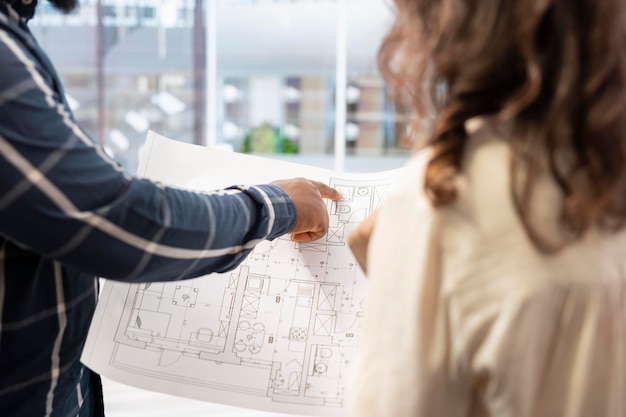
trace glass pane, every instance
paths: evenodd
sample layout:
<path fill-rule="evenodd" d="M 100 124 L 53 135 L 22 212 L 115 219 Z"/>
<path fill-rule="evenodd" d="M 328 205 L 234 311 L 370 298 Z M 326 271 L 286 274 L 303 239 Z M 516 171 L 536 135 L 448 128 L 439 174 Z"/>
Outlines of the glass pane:
<path fill-rule="evenodd" d="M 377 65 L 377 55 L 378 49 L 393 17 L 387 0 L 360 0 L 347 2 L 346 21 L 347 43 L 347 62 L 348 84 L 346 94 L 347 117 L 346 136 L 346 170 L 355 172 L 384 170 L 399 167 L 405 163 L 410 153 L 411 143 L 406 134 L 406 117 L 398 115 L 402 112 L 389 98 L 384 80 L 380 76 Z"/>
<path fill-rule="evenodd" d="M 70 16 L 61 16 L 47 4 L 42 5 L 31 25 L 33 31 L 61 73 L 67 92 L 72 100 L 79 123 L 131 172 L 136 172 L 139 148 L 143 144 L 148 128 L 185 142 L 194 142 L 194 124 L 197 116 L 194 110 L 193 54 L 194 2 L 182 0 L 125 1 L 101 0 L 102 20 L 98 22 L 98 2 L 94 0 L 82 1 L 79 11 Z M 67 42 L 74 38 L 79 42 Z"/>
<path fill-rule="evenodd" d="M 217 69 L 220 91 L 218 98 L 219 117 L 218 124 L 218 141 L 236 151 L 297 160 L 304 163 L 332 167 L 333 137 L 334 133 L 333 92 L 335 70 L 336 28 L 336 3 L 329 1 L 302 1 L 298 2 L 221 0 L 217 4 Z"/>

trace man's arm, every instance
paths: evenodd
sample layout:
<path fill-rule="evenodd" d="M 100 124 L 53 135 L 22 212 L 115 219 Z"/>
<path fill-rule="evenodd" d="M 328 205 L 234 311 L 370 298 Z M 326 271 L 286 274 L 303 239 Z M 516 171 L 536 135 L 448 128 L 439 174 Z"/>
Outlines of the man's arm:
<path fill-rule="evenodd" d="M 321 196 L 332 197 L 331 192 L 304 180 L 291 180 L 281 184 L 242 187 L 201 194 L 161 186 L 152 182 L 131 177 L 103 153 L 76 124 L 54 85 L 54 77 L 13 38 L 0 31 L 0 153 L 0 233 L 18 244 L 89 273 L 114 279 L 138 281 L 179 279 L 228 270 L 236 266 L 258 242 L 293 231 L 295 237 L 312 231 L 314 237 L 324 234 L 329 222 Z"/>

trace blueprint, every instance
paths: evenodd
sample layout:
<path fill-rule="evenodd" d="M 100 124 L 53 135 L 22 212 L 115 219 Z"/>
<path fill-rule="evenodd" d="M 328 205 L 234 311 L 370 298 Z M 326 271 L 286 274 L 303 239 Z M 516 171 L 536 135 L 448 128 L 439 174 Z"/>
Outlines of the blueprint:
<path fill-rule="evenodd" d="M 346 245 L 347 235 L 380 204 L 398 171 L 391 171 L 373 175 L 341 175 L 311 167 L 180 143 L 151 133 L 146 142 L 140 166 L 140 175 L 168 184 L 197 190 L 221 188 L 236 183 L 262 183 L 281 178 L 306 177 L 324 182 L 344 193 L 341 201 L 327 203 L 330 216 L 329 233 L 319 241 L 296 244 L 287 236 L 259 244 L 238 269 L 230 272 L 170 283 L 127 284 L 110 281 L 105 282 L 82 358 L 87 366 L 112 379 L 142 388 L 186 397 L 273 412 L 326 416 L 344 416 L 343 404 L 358 343 L 367 282 Z"/>

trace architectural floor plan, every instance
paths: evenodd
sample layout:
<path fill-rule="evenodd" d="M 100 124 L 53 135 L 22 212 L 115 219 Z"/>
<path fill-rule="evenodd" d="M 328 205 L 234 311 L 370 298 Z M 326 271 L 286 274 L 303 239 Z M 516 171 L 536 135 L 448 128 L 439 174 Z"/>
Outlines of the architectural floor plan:
<path fill-rule="evenodd" d="M 188 397 L 270 411 L 327 416 L 343 415 L 342 407 L 356 350 L 367 283 L 345 243 L 347 235 L 380 204 L 396 172 L 363 179 L 337 177 L 325 171 L 305 173 L 301 170 L 292 173 L 282 172 L 279 177 L 313 175 L 343 192 L 344 198 L 337 202 L 328 202 L 330 228 L 326 237 L 311 243 L 296 243 L 285 237 L 261 243 L 236 270 L 223 274 L 214 274 L 192 280 L 169 283 L 126 284 L 107 282 L 102 293 L 82 361 L 104 375 L 131 385 Z M 159 142 L 150 143 L 151 159 L 157 157 Z M 167 140 L 164 152 L 173 155 L 170 146 L 190 147 L 183 144 L 174 145 Z M 296 169 L 288 164 L 284 169 Z M 280 165 L 272 162 L 273 169 Z"/>

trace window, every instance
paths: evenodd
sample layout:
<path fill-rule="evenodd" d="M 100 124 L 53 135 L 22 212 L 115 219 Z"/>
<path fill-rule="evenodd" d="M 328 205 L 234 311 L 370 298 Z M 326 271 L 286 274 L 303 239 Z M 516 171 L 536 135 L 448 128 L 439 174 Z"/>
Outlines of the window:
<path fill-rule="evenodd" d="M 143 0 L 120 2 L 116 0 L 84 0 L 76 15 L 62 16 L 47 6 L 41 8 L 30 26 L 59 69 L 79 122 L 131 172 L 136 170 L 139 151 L 148 128 L 181 141 L 203 144 L 348 171 L 373 171 L 402 166 L 410 154 L 411 143 L 406 134 L 406 120 L 397 115 L 397 104 L 390 101 L 376 66 L 377 49 L 392 18 L 384 0 Z M 63 39 L 76 39 L 70 44 Z"/>

